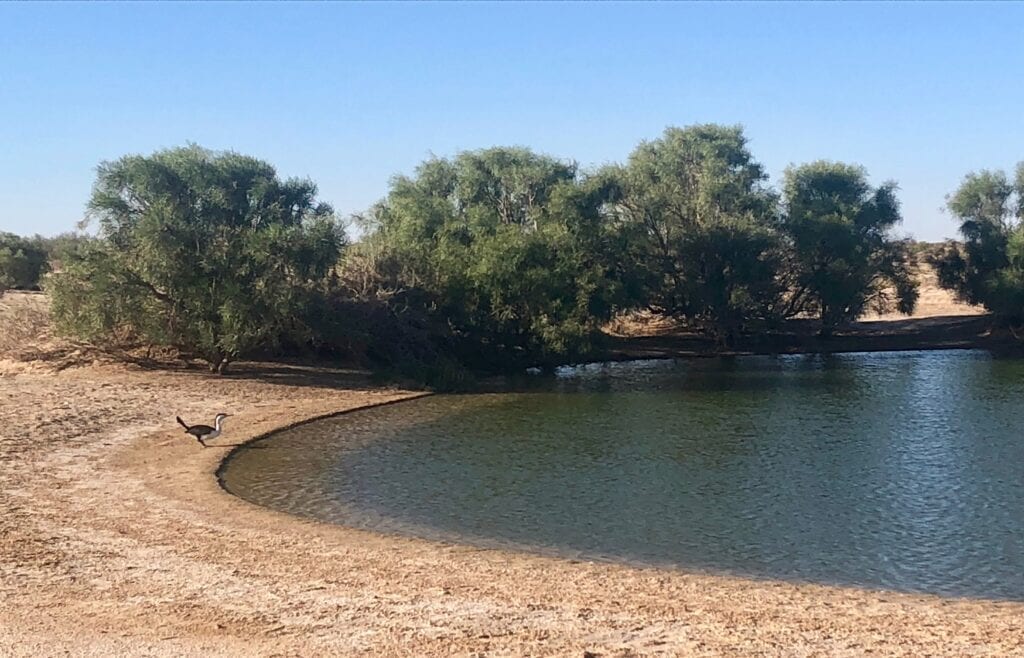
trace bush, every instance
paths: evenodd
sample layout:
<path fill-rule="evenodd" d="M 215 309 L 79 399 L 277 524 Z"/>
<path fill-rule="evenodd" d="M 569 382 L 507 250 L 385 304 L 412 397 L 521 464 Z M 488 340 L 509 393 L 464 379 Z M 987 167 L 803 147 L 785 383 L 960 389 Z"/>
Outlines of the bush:
<path fill-rule="evenodd" d="M 785 173 L 784 198 L 786 209 L 783 229 L 791 245 L 792 255 L 789 313 L 814 313 L 822 321 L 822 334 L 829 334 L 837 325 L 856 319 L 870 305 L 881 312 L 893 304 L 903 313 L 911 313 L 917 301 L 917 284 L 913 274 L 914 261 L 909 242 L 891 238 L 888 231 L 901 221 L 895 183 L 886 183 L 876 189 L 869 186 L 864 168 L 840 163 L 820 161 L 790 168 Z M 896 289 L 895 301 L 888 298 L 890 289 Z"/>
<path fill-rule="evenodd" d="M 936 268 L 940 285 L 955 292 L 961 299 L 973 304 L 980 304 L 1003 320 L 1016 325 L 1024 321 L 1024 222 L 1024 163 L 1020 163 L 1013 181 L 1003 171 L 984 171 L 968 174 L 956 192 L 949 198 L 948 208 L 961 223 L 962 244 L 948 243 L 930 260 Z"/>
<path fill-rule="evenodd" d="M 31 239 L 22 237 L 9 233 L 0 233 L 0 292 L 7 289 L 40 290 L 42 277 L 49 271 L 48 255 L 39 238 Z"/>
<path fill-rule="evenodd" d="M 708 124 L 666 130 L 660 139 L 641 143 L 630 156 L 627 166 L 610 170 L 609 175 L 620 182 L 620 194 L 608 205 L 629 238 L 628 252 L 633 269 L 627 279 L 638 283 L 640 305 L 686 321 L 727 344 L 752 322 L 770 322 L 776 315 L 783 290 L 778 280 L 782 245 L 775 227 L 778 220 L 776 198 L 763 184 L 766 178 L 762 166 L 753 159 L 741 128 Z"/>
<path fill-rule="evenodd" d="M 217 153 L 192 146 L 157 152 L 151 156 L 129 156 L 100 165 L 88 211 L 98 223 L 99 238 L 76 249 L 52 283 L 53 309 L 58 328 L 72 336 L 98 342 L 136 341 L 149 345 L 169 346 L 199 355 L 220 373 L 239 355 L 280 344 L 284 340 L 300 341 L 311 339 L 306 313 L 312 298 L 326 290 L 345 241 L 330 207 L 315 200 L 316 188 L 310 181 L 279 179 L 270 164 L 231 152 Z"/>
<path fill-rule="evenodd" d="M 575 358 L 589 350 L 600 323 L 610 317 L 619 288 L 609 250 L 609 234 L 601 211 L 605 188 L 579 176 L 574 164 L 562 162 L 521 149 L 494 149 L 459 154 L 454 160 L 432 159 L 420 165 L 414 178 L 396 178 L 388 196 L 365 218 L 369 233 L 366 248 L 379 255 L 370 267 L 392 268 L 377 274 L 395 289 L 410 292 L 408 302 L 446 328 L 457 345 L 474 344 L 487 352 L 489 362 L 545 363 Z"/>

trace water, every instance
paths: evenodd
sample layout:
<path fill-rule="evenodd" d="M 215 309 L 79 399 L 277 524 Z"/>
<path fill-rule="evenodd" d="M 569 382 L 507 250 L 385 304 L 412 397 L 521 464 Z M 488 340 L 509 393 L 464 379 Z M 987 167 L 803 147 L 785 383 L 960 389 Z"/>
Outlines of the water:
<path fill-rule="evenodd" d="M 680 567 L 688 570 L 1024 601 L 1024 399 L 1024 359 L 997 359 L 985 353 L 948 351 L 633 362 L 565 369 L 555 378 L 533 378 L 515 393 L 433 397 L 356 413 L 282 433 L 237 454 L 223 473 L 227 489 L 256 503 L 321 520 L 382 531 L 587 558 Z"/>

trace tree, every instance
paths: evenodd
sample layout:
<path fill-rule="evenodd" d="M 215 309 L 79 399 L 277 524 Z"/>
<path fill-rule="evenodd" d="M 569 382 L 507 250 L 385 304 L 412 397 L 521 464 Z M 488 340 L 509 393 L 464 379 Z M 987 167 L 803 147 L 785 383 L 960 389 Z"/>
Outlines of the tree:
<path fill-rule="evenodd" d="M 963 245 L 949 244 L 932 260 L 937 269 L 940 285 L 956 292 L 959 297 L 970 303 L 984 305 L 988 310 L 1013 323 L 1024 321 L 1024 226 L 1021 221 L 1024 217 L 1024 163 L 1019 163 L 1013 182 L 1003 171 L 984 171 L 968 174 L 957 190 L 948 200 L 948 209 L 959 220 Z"/>
<path fill-rule="evenodd" d="M 0 290 L 9 289 L 38 289 L 44 274 L 49 271 L 48 257 L 39 237 L 33 239 L 21 237 L 11 233 L 0 232 Z"/>
<path fill-rule="evenodd" d="M 460 153 L 454 159 L 432 158 L 419 166 L 414 177 L 396 177 L 387 196 L 368 216 L 369 241 L 382 257 L 376 262 L 400 265 L 392 275 L 395 287 L 418 288 L 426 293 L 432 315 L 443 318 L 456 334 L 488 351 L 487 360 L 493 363 L 500 355 L 535 362 L 561 358 L 586 351 L 600 321 L 609 317 L 617 290 L 612 261 L 606 254 L 612 242 L 605 232 L 601 208 L 608 190 L 603 180 L 584 181 L 574 163 L 563 162 L 522 148 L 496 148 Z"/>
<path fill-rule="evenodd" d="M 870 305 L 883 310 L 894 303 L 902 313 L 911 313 L 917 300 L 917 285 L 912 272 L 913 265 L 908 242 L 892 239 L 888 231 L 901 221 L 895 183 L 888 182 L 877 188 L 872 188 L 862 167 L 824 160 L 786 169 L 783 195 L 786 212 L 782 227 L 791 244 L 793 280 L 788 312 L 812 312 L 821 319 L 823 336 L 840 324 L 855 319 Z"/>
<path fill-rule="evenodd" d="M 751 321 L 770 321 L 775 315 L 783 292 L 778 277 L 781 245 L 775 227 L 777 223 L 776 197 L 764 184 L 766 176 L 761 165 L 754 161 L 741 128 L 709 124 L 667 129 L 660 139 L 641 143 L 630 156 L 627 165 L 617 170 L 622 192 L 612 205 L 613 212 L 631 236 L 632 256 L 639 278 L 646 283 L 646 299 L 655 310 L 694 322 L 727 344 Z"/>
<path fill-rule="evenodd" d="M 198 354 L 220 373 L 239 355 L 305 334 L 304 312 L 309 296 L 326 286 L 345 240 L 329 206 L 316 200 L 316 186 L 307 180 L 280 180 L 271 164 L 232 152 L 213 152 L 193 145 L 101 163 L 88 207 L 90 218 L 98 223 L 99 239 L 85 244 L 64 263 L 65 270 L 53 281 L 53 311 L 59 326 L 68 333 L 91 340 L 134 338 L 147 344 L 172 346 Z"/>
<path fill-rule="evenodd" d="M 63 263 L 85 244 L 96 238 L 83 232 L 65 232 L 52 237 L 43 237 L 37 236 L 33 239 L 47 254 L 50 270 L 58 272 L 63 268 Z"/>

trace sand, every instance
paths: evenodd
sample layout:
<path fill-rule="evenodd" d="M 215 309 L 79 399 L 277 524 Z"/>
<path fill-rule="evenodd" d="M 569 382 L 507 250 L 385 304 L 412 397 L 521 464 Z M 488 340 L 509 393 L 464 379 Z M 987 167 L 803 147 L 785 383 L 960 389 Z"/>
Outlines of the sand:
<path fill-rule="evenodd" d="M 0 655 L 304 656 L 325 655 L 732 655 L 1024 655 L 1024 604 L 950 599 L 814 585 L 751 580 L 558 559 L 387 536 L 306 521 L 254 506 L 220 490 L 214 473 L 231 446 L 289 423 L 344 409 L 394 400 L 416 393 L 371 388 L 360 375 L 290 367 L 244 365 L 229 379 L 193 372 L 158 372 L 123 366 L 98 365 L 53 372 L 25 370 L 0 378 Z M 188 440 L 174 421 L 175 413 L 198 422 L 220 409 L 235 414 L 226 433 L 207 450 Z"/>
<path fill-rule="evenodd" d="M 366 405 L 396 401 L 419 393 L 372 387 L 360 373 L 282 365 L 240 364 L 228 378 L 190 370 L 166 371 L 115 364 L 50 339 L 42 327 L 19 330 L 43 338 L 26 354 L 0 362 L 0 656 L 217 656 L 486 655 L 490 656 L 777 655 L 793 656 L 934 655 L 1024 655 L 1024 604 L 921 596 L 817 585 L 766 581 L 560 559 L 382 535 L 303 520 L 252 505 L 219 489 L 215 470 L 234 445 L 292 423 Z M 173 416 L 206 423 L 217 410 L 234 414 L 224 435 L 205 450 L 185 436 Z"/>
<path fill-rule="evenodd" d="M 952 292 L 939 287 L 935 270 L 929 266 L 920 266 L 917 272 L 917 276 L 919 284 L 919 297 L 913 314 L 909 318 L 924 318 L 954 316 L 965 316 L 980 315 L 985 312 L 984 308 L 966 303 L 956 298 Z M 894 311 L 881 313 L 869 311 L 860 320 L 901 320 L 909 317 Z"/>

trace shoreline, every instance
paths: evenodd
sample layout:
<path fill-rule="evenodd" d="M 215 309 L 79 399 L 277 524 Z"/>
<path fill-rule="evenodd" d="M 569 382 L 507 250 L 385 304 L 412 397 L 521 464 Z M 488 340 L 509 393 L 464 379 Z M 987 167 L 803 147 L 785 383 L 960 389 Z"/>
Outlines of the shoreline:
<path fill-rule="evenodd" d="M 15 656 L 78 655 L 443 655 L 481 653 L 497 655 L 761 655 L 800 654 L 859 655 L 872 650 L 891 655 L 1009 654 L 1024 651 L 1024 638 L 1018 629 L 1024 603 L 898 593 L 571 560 L 381 534 L 315 522 L 257 506 L 222 490 L 216 475 L 231 449 L 286 427 L 364 407 L 419 396 L 416 392 L 371 387 L 362 374 L 294 366 L 241 364 L 236 374 L 220 378 L 197 372 L 165 372 L 99 365 L 56 373 L 24 373 L 0 378 L 0 490 L 7 506 L 0 525 L 0 645 Z M 217 408 L 236 413 L 225 434 L 205 450 L 184 438 L 172 419 L 176 413 L 196 423 Z"/>
<path fill-rule="evenodd" d="M 731 349 L 718 349 L 713 341 L 694 333 L 668 331 L 636 336 L 610 336 L 609 344 L 596 361 L 619 361 L 656 358 L 721 357 L 756 355 L 821 354 L 896 351 L 918 351 L 978 349 L 1001 353 L 1024 353 L 1024 344 L 1010 336 L 993 331 L 993 319 L 988 315 L 948 315 L 897 319 L 862 320 L 840 329 L 828 338 L 818 337 L 815 322 L 799 320 L 790 321 L 783 331 L 742 337 Z"/>
<path fill-rule="evenodd" d="M 248 448 L 254 443 L 268 439 L 275 435 L 309 424 L 357 412 L 400 403 L 436 395 L 433 391 L 411 393 L 406 396 L 374 403 L 322 413 L 292 421 L 263 433 L 244 440 L 240 443 L 233 445 L 229 451 L 221 457 L 213 474 L 219 487 L 225 493 L 246 502 L 251 502 L 230 491 L 224 482 L 223 475 L 233 457 L 239 452 Z M 268 509 L 260 505 L 256 506 Z"/>

